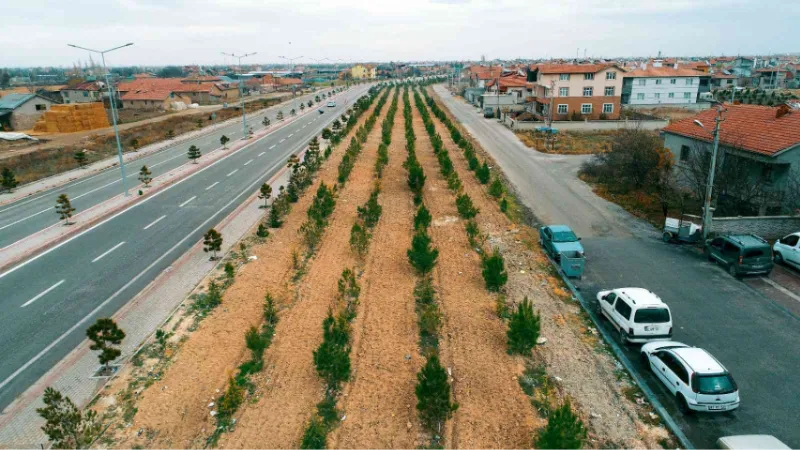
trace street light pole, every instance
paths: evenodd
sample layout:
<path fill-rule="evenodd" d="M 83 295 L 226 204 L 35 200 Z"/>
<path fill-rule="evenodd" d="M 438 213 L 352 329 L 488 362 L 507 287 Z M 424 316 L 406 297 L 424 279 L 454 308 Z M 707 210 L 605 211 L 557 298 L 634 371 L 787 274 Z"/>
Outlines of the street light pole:
<path fill-rule="evenodd" d="M 302 56 L 291 58 L 283 56 L 279 56 L 279 58 L 286 59 L 290 64 L 290 74 L 294 73 L 293 72 L 294 66 L 294 61 L 303 58 L 303 56 Z M 296 112 L 296 96 L 295 87 L 296 86 L 292 85 L 293 103 L 293 108 Z"/>
<path fill-rule="evenodd" d="M 242 123 L 243 127 L 243 140 L 246 140 L 248 137 L 246 126 L 246 117 L 244 97 L 243 90 L 243 80 L 241 77 L 239 80 L 239 90 L 241 102 L 242 113 L 243 119 Z M 233 57 L 238 59 L 238 66 L 241 73 L 241 59 L 245 57 L 251 56 L 256 54 L 258 52 L 249 53 L 242 55 L 237 55 L 230 53 L 220 52 L 224 55 Z"/>
<path fill-rule="evenodd" d="M 716 162 L 719 144 L 719 135 L 721 122 L 723 122 L 722 114 L 724 111 L 723 105 L 719 104 L 717 108 L 717 115 L 715 121 L 715 127 L 713 133 L 714 138 L 709 173 L 707 179 L 706 193 L 703 214 L 703 239 L 707 238 L 710 230 L 712 213 L 711 206 L 711 198 L 713 190 L 713 186 L 715 175 Z M 694 123 L 704 129 L 706 128 L 699 120 L 695 120 Z"/>
<path fill-rule="evenodd" d="M 112 121 L 116 140 L 118 157 L 121 171 L 121 181 L 125 197 L 129 196 L 129 192 L 126 183 L 126 173 L 118 127 L 117 122 L 117 114 L 112 85 L 109 79 L 109 74 L 107 70 L 104 56 L 105 54 L 118 49 L 133 45 L 133 43 L 127 43 L 127 44 L 106 50 L 103 51 L 95 50 L 71 44 L 67 44 L 68 46 L 100 54 L 102 60 L 104 72 L 104 76 L 107 86 L 112 113 Z"/>

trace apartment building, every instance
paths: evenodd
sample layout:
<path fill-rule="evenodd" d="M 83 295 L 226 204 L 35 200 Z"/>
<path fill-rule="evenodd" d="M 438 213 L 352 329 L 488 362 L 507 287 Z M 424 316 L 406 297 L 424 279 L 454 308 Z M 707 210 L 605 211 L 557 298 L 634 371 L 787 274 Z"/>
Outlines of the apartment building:
<path fill-rule="evenodd" d="M 625 71 L 617 64 L 540 64 L 529 67 L 528 79 L 534 81 L 533 94 L 536 105 L 536 114 L 543 117 L 548 115 L 550 102 L 554 104 L 552 116 L 553 120 L 569 120 L 579 117 L 583 119 L 618 119 L 620 115 L 622 83 Z"/>
<path fill-rule="evenodd" d="M 709 75 L 687 68 L 680 68 L 677 64 L 669 66 L 664 66 L 658 62 L 654 62 L 651 66 L 645 65 L 624 75 L 621 100 L 623 105 L 670 105 L 693 104 L 697 101 L 701 75 L 707 79 Z"/>

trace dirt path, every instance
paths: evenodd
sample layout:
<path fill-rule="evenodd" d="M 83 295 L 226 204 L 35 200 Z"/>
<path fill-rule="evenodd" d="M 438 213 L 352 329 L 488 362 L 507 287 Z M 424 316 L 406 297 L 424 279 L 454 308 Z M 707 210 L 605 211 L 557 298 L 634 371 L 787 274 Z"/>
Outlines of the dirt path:
<path fill-rule="evenodd" d="M 435 276 L 438 285 L 444 317 L 441 351 L 443 360 L 452 368 L 454 397 L 460 406 L 452 418 L 452 434 L 447 441 L 451 448 L 526 448 L 530 446 L 536 420 L 531 407 L 517 380 L 523 369 L 520 363 L 506 354 L 505 327 L 494 312 L 494 301 L 484 288 L 479 257 L 469 246 L 463 222 L 458 216 L 452 195 L 440 173 L 430 142 L 416 107 L 412 105 L 414 120 L 414 130 L 417 136 L 417 156 L 427 176 L 424 195 L 425 203 L 433 216 L 432 239 L 440 253 Z M 470 177 L 462 176 L 462 183 L 466 185 L 476 182 Z M 454 162 L 458 155 L 451 155 Z"/>
<path fill-rule="evenodd" d="M 313 352 L 322 341 L 322 323 L 337 294 L 337 284 L 343 269 L 356 267 L 356 263 L 349 245 L 350 230 L 357 216 L 356 209 L 366 201 L 372 188 L 373 168 L 376 160 L 381 118 L 386 112 L 385 106 L 345 186 L 339 193 L 336 206 L 316 255 L 309 263 L 307 272 L 296 289 L 295 306 L 281 315 L 274 342 L 264 356 L 268 364 L 265 380 L 258 384 L 264 395 L 255 404 L 245 407 L 233 432 L 222 437 L 219 447 L 224 448 L 293 448 L 298 446 L 305 426 L 313 413 L 315 405 L 323 398 L 324 386 L 316 373 L 313 361 Z M 327 184 L 336 183 L 337 165 L 327 164 L 320 177 Z M 349 138 L 340 145 L 338 152 L 343 153 Z M 367 118 L 371 113 L 371 108 L 362 117 Z"/>
<path fill-rule="evenodd" d="M 414 448 L 418 446 L 417 437 L 419 429 L 416 413 L 414 387 L 416 383 L 416 374 L 423 362 L 417 348 L 418 335 L 413 292 L 415 278 L 405 254 L 411 243 L 414 209 L 411 195 L 406 185 L 406 170 L 401 166 L 406 156 L 402 109 L 402 99 L 398 97 L 398 110 L 395 116 L 389 162 L 384 172 L 382 190 L 379 201 L 383 208 L 382 216 L 373 234 L 370 256 L 366 264 L 359 311 L 354 328 L 354 376 L 344 392 L 348 395 L 340 401 L 340 406 L 347 418 L 329 437 L 329 448 Z"/>

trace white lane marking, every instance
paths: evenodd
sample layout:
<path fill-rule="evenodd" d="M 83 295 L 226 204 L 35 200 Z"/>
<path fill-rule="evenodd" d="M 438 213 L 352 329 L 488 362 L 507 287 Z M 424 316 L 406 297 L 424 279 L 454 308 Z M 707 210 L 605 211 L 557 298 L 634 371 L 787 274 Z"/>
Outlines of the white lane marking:
<path fill-rule="evenodd" d="M 169 161 L 175 159 L 179 157 L 183 157 L 187 156 L 183 153 L 181 153 L 177 155 L 157 163 L 151 165 L 150 168 L 156 167 Z M 133 175 L 137 175 L 139 174 L 135 174 Z"/>
<path fill-rule="evenodd" d="M 0 226 L 0 230 L 7 228 L 19 223 L 28 219 L 39 215 L 51 210 L 53 209 L 50 208 L 46 209 L 16 221 L 1 227 Z"/>
<path fill-rule="evenodd" d="M 23 308 L 34 302 L 47 294 L 65 282 L 65 280 L 61 280 L 52 286 L 47 289 L 21 305 Z"/>
<path fill-rule="evenodd" d="M 800 297 L 767 277 L 760 278 L 765 282 L 772 286 L 784 294 L 795 300 L 800 302 Z"/>
<path fill-rule="evenodd" d="M 207 191 L 211 189 L 219 183 L 220 182 L 214 182 L 214 183 L 206 188 L 204 189 Z"/>
<path fill-rule="evenodd" d="M 273 146 L 269 147 L 269 151 L 270 150 L 276 147 L 276 145 L 271 145 Z"/>
<path fill-rule="evenodd" d="M 112 252 L 126 243 L 123 241 L 121 242 L 105 252 L 91 261 L 93 263 L 98 261 Z"/>
<path fill-rule="evenodd" d="M 284 138 L 280 140 L 279 143 L 283 143 L 286 139 Z"/>
<path fill-rule="evenodd" d="M 257 155 L 259 157 L 265 154 L 265 152 L 262 152 Z"/>
<path fill-rule="evenodd" d="M 317 120 L 315 119 L 312 121 L 308 122 L 308 125 L 310 125 L 315 121 Z"/>
<path fill-rule="evenodd" d="M 303 129 L 307 127 L 307 125 L 303 125 L 301 128 Z"/>
<path fill-rule="evenodd" d="M 252 162 L 254 160 L 252 159 L 243 164 L 245 166 L 246 166 Z"/>
<path fill-rule="evenodd" d="M 179 207 L 182 207 L 193 201 L 195 198 L 196 200 L 196 196 L 194 196 L 180 204 Z"/>
<path fill-rule="evenodd" d="M 294 134 L 293 132 L 291 135 L 290 133 L 287 137 L 287 138 L 291 138 Z"/>
<path fill-rule="evenodd" d="M 234 174 L 239 170 L 237 169 L 234 170 L 226 175 L 228 177 L 232 176 Z"/>
<path fill-rule="evenodd" d="M 200 225 L 173 246 L 113 294 L 33 357 L 0 383 L 0 390 L 41 358 L 77 329 L 82 326 L 118 296 L 136 282 L 144 275 L 180 246 L 194 234 L 205 227 L 227 208 L 235 202 L 243 195 L 262 182 L 263 175 L 253 183 L 248 186 Z M 78 235 L 42 254 L 0 275 L 1 278 L 34 260 L 76 238 L 107 222 L 140 204 L 138 203 Z M 283 160 L 266 171 L 264 175 L 283 165 Z M 167 190 L 163 190 L 144 200 L 151 199 Z M 182 180 L 170 186 L 177 186 Z"/>
<path fill-rule="evenodd" d="M 166 217 L 166 215 L 163 215 L 148 225 L 143 228 L 143 230 L 147 230 L 148 229 Z"/>

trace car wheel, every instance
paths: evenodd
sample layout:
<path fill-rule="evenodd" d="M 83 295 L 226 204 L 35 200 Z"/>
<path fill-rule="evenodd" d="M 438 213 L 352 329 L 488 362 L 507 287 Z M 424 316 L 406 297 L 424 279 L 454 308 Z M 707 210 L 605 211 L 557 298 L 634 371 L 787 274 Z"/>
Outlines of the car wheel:
<path fill-rule="evenodd" d="M 728 271 L 730 275 L 736 278 L 740 278 L 740 276 L 736 269 L 736 268 L 734 264 L 730 264 L 728 268 Z"/>
<path fill-rule="evenodd" d="M 624 345 L 628 345 L 629 343 L 627 335 L 623 328 L 620 328 L 619 332 L 620 338 L 620 342 Z"/>
<path fill-rule="evenodd" d="M 679 410 L 684 414 L 689 415 L 693 413 L 693 410 L 690 409 L 687 401 L 683 395 L 679 393 L 677 396 L 678 406 Z"/>
<path fill-rule="evenodd" d="M 662 238 L 663 242 L 668 243 L 672 240 L 672 234 L 669 232 L 664 232 L 662 236 Z"/>
<path fill-rule="evenodd" d="M 778 252 L 776 252 L 774 256 L 774 260 L 775 264 L 783 264 L 784 262 L 782 255 Z"/>

